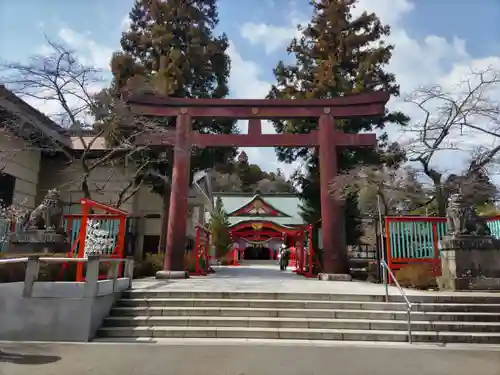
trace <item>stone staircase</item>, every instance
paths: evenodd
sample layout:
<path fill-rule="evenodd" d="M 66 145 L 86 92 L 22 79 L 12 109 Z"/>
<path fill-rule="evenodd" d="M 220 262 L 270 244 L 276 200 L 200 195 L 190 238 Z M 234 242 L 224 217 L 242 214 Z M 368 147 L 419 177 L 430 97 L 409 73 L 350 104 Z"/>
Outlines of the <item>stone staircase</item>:
<path fill-rule="evenodd" d="M 98 333 L 99 338 L 131 339 L 141 338 L 220 338 L 375 341 L 398 342 L 408 342 L 408 331 L 406 305 L 400 296 L 391 296 L 391 302 L 385 303 L 383 296 L 303 293 L 206 292 L 154 291 L 128 291 L 114 307 Z M 412 315 L 412 338 L 414 342 L 457 343 L 488 343 L 500 344 L 500 295 L 488 297 L 474 295 L 456 296 L 438 296 L 423 295 L 410 297 L 414 305 Z"/>

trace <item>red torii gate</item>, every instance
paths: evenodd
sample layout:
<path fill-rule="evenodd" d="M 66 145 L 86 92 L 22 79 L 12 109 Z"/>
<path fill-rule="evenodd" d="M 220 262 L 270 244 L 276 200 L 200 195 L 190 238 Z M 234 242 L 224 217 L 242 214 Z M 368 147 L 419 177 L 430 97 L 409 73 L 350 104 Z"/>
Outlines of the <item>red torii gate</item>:
<path fill-rule="evenodd" d="M 330 183 L 337 174 L 337 148 L 372 147 L 376 144 L 376 136 L 372 134 L 347 134 L 335 129 L 334 119 L 379 116 L 383 115 L 390 94 L 383 92 L 342 96 L 331 99 L 307 99 L 293 100 L 271 99 L 193 99 L 162 97 L 149 93 L 128 96 L 127 100 L 133 114 L 152 116 L 176 117 L 176 129 L 172 131 L 142 135 L 137 141 L 141 144 L 149 144 L 153 146 L 174 146 L 174 159 L 164 271 L 158 273 L 157 277 L 164 278 L 186 277 L 184 270 L 184 257 L 187 222 L 191 150 L 193 146 L 210 147 L 319 147 L 322 229 L 324 272 L 328 274 L 346 275 L 349 270 L 346 250 L 342 243 L 340 212 L 340 206 L 328 193 Z M 205 117 L 243 119 L 249 119 L 248 134 L 202 134 L 192 130 L 192 117 Z M 261 134 L 261 119 L 318 118 L 318 129 L 308 134 Z"/>

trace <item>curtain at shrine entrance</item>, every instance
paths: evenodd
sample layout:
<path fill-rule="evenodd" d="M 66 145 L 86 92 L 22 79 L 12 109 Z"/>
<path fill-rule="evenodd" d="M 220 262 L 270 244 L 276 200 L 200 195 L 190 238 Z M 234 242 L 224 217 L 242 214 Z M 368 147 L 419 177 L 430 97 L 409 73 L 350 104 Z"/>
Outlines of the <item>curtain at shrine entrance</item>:
<path fill-rule="evenodd" d="M 243 255 L 243 259 L 246 260 L 271 260 L 273 255 L 273 254 L 272 250 L 268 247 L 258 246 L 250 246 L 245 248 Z"/>

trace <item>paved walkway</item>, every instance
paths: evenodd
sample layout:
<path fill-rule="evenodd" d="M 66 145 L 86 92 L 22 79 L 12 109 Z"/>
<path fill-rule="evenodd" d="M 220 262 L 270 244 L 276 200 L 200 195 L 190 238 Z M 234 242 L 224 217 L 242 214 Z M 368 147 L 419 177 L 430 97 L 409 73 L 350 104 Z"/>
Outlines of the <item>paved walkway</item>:
<path fill-rule="evenodd" d="M 280 271 L 278 264 L 252 264 L 248 265 L 213 267 L 216 273 L 201 277 L 194 277 L 184 280 L 158 280 L 151 278 L 133 281 L 133 289 L 142 289 L 196 291 L 216 291 L 220 292 L 231 291 L 272 292 L 337 293 L 375 293 L 379 290 L 383 291 L 379 285 L 359 282 L 322 282 L 315 279 L 307 279 L 292 272 L 290 268 L 285 272 Z"/>
<path fill-rule="evenodd" d="M 246 264 L 234 267 L 226 266 L 214 267 L 216 273 L 207 276 L 193 277 L 183 280 L 157 280 L 153 278 L 134 280 L 133 289 L 176 291 L 197 291 L 236 292 L 240 291 L 247 292 L 263 292 L 278 293 L 282 292 L 309 293 L 356 294 L 384 295 L 385 291 L 384 285 L 358 281 L 345 282 L 337 281 L 320 281 L 316 279 L 307 279 L 292 272 L 289 268 L 287 272 L 281 272 L 277 264 L 261 264 Z M 408 289 L 404 292 L 410 295 L 432 294 L 447 295 L 456 295 L 463 294 L 470 295 L 470 293 L 434 292 L 421 291 Z M 399 289 L 390 285 L 389 290 L 390 295 L 400 295 Z M 487 294 L 489 293 L 474 293 L 474 295 Z M 500 296 L 500 292 L 495 294 Z"/>
<path fill-rule="evenodd" d="M 160 344 L 119 344 L 115 343 L 99 344 L 95 343 L 85 344 L 63 343 L 44 344 L 20 343 L 0 344 L 0 375 L 60 375 L 64 374 L 79 375 L 97 374 L 116 375 L 161 375 L 170 374 L 193 375 L 311 375 L 319 374 L 352 375 L 370 375 L 468 375 L 476 373 L 482 375 L 500 375 L 500 352 L 494 348 L 466 349 L 441 348 L 432 346 L 386 345 L 348 344 L 340 343 L 320 345 L 292 342 L 273 344 L 262 342 L 241 343 L 235 340 L 212 342 L 187 342 L 183 344 L 180 339 Z"/>

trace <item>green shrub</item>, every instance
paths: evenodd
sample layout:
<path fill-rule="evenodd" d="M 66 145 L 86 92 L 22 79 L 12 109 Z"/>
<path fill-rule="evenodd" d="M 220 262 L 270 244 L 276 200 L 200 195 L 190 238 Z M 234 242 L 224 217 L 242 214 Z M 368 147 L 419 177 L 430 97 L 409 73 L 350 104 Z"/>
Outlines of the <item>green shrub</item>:
<path fill-rule="evenodd" d="M 74 262 L 64 263 L 56 263 L 40 262 L 38 277 L 37 281 L 76 281 L 77 267 L 78 263 Z M 26 263 L 9 263 L 5 264 L 0 264 L 0 283 L 24 281 L 25 277 Z M 67 258 L 67 253 L 43 253 L 37 254 L 1 253 L 0 258 L 21 258 L 30 255 L 37 255 L 41 257 L 52 257 Z M 104 262 L 99 263 L 100 275 L 107 275 L 110 267 L 110 263 Z M 86 263 L 83 264 L 83 276 L 86 272 Z"/>
<path fill-rule="evenodd" d="M 143 277 L 143 267 L 142 263 L 138 261 L 134 261 L 134 265 L 133 276 L 134 279 L 145 277 L 144 275 Z"/>
<path fill-rule="evenodd" d="M 188 252 L 186 253 L 187 267 L 187 271 L 190 272 L 196 272 L 196 261 L 195 257 L 192 252 Z M 205 260 L 204 258 L 200 258 L 198 259 L 199 269 L 203 270 L 205 266 Z"/>
<path fill-rule="evenodd" d="M 427 264 L 411 264 L 406 266 L 395 272 L 395 276 L 400 285 L 403 287 L 419 289 L 437 288 L 437 282 L 436 278 L 433 273 L 431 267 Z"/>
<path fill-rule="evenodd" d="M 322 272 L 322 268 L 323 250 L 321 249 L 315 249 L 313 253 L 312 262 L 313 260 L 313 266 L 312 273 L 316 275 Z M 304 267 L 306 274 L 309 270 L 309 256 L 307 253 L 304 262 Z"/>
<path fill-rule="evenodd" d="M 228 255 L 223 256 L 217 259 L 219 260 L 221 265 L 226 266 L 231 265 L 232 263 L 232 254 L 228 254 Z"/>
<path fill-rule="evenodd" d="M 164 261 L 165 257 L 164 254 L 156 254 L 146 253 L 144 260 L 137 265 L 134 269 L 134 278 L 137 271 L 140 277 L 151 277 L 155 276 L 157 272 L 163 270 Z"/>
<path fill-rule="evenodd" d="M 369 282 L 376 283 L 380 283 L 380 277 L 381 269 L 377 261 L 372 261 L 368 263 L 367 270 L 367 281 Z"/>
<path fill-rule="evenodd" d="M 17 282 L 24 281 L 25 275 L 26 263 L 8 263 L 6 264 L 0 264 L 0 283 Z M 8 254 L 0 254 L 0 258 L 9 258 L 15 256 L 5 256 Z"/>
<path fill-rule="evenodd" d="M 25 277 L 26 263 L 14 263 L 0 264 L 0 282 L 6 283 L 7 282 L 17 282 L 24 281 Z M 42 262 L 40 263 L 38 280 L 43 281 L 55 281 L 61 271 L 62 267 L 62 263 L 50 263 Z M 29 255 L 37 255 L 41 257 L 67 257 L 66 253 L 62 254 L 58 253 L 44 253 L 38 254 L 0 253 L 0 258 L 21 258 L 26 257 Z"/>

